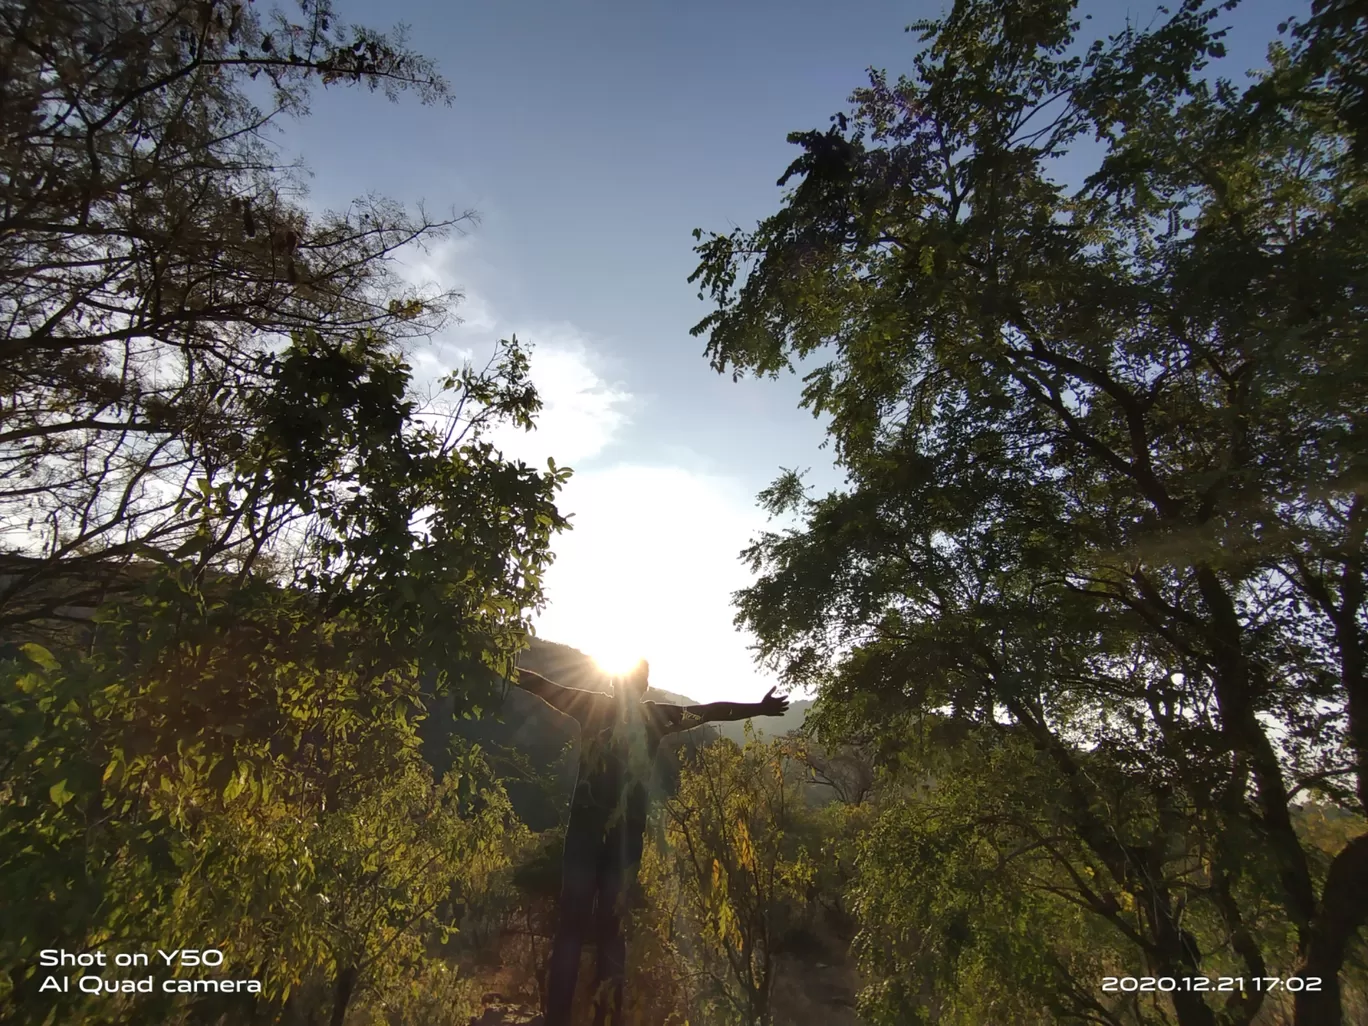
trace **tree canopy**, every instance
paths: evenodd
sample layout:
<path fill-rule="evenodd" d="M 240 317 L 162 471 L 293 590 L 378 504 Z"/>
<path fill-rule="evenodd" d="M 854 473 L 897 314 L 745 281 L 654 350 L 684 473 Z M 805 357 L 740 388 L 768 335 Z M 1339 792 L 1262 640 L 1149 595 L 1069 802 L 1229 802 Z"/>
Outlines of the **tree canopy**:
<path fill-rule="evenodd" d="M 327 0 L 303 0 L 294 16 L 236 0 L 78 0 L 72 3 L 9 2 L 0 11 L 0 81 L 6 117 L 0 186 L 0 345 L 0 532 L 8 549 L 36 557 L 4 579 L 4 625 L 15 625 L 51 615 L 55 591 L 43 582 L 61 564 L 65 606 L 98 599 L 111 581 L 109 571 L 133 558 L 192 552 L 198 561 L 247 569 L 287 527 L 312 513 L 266 467 L 271 444 L 303 445 L 289 471 L 302 487 L 310 460 L 320 465 L 346 455 L 339 430 L 365 435 L 367 417 L 387 426 L 398 411 L 393 346 L 440 328 L 458 295 L 450 290 L 410 287 L 396 274 L 391 257 L 401 246 L 426 243 L 459 226 L 462 217 L 433 220 L 375 196 L 338 212 L 313 212 L 304 207 L 300 168 L 282 164 L 268 130 L 283 118 L 302 116 L 315 84 L 355 83 L 432 101 L 448 99 L 448 88 L 429 62 L 392 36 L 341 23 Z M 281 405 L 303 401 L 323 406 L 304 422 Z M 82 563 L 87 595 L 73 593 L 70 569 Z"/>
<path fill-rule="evenodd" d="M 226 0 L 4 4 L 0 11 L 0 84 L 6 124 L 0 181 L 0 536 L 0 742 L 0 887 L 26 899 L 0 927 L 0 1016 L 14 1022 L 213 1022 L 242 997 L 135 995 L 56 1002 L 39 991 L 39 949 L 126 951 L 219 947 L 236 975 L 262 983 L 249 1015 L 305 1022 L 320 1002 L 338 1026 L 359 998 L 404 988 L 459 921 L 458 909 L 522 844 L 523 831 L 478 750 L 468 745 L 436 775 L 422 757 L 419 724 L 437 695 L 457 714 L 487 707 L 526 641 L 554 534 L 567 525 L 553 502 L 569 471 L 507 460 L 487 437 L 495 424 L 530 429 L 541 403 L 528 378 L 528 351 L 514 339 L 502 342 L 487 366 L 453 368 L 432 400 L 420 401 L 404 348 L 445 324 L 457 293 L 406 285 L 392 266 L 396 249 L 437 239 L 461 219 L 432 220 L 375 197 L 333 214 L 306 210 L 293 168 L 281 166 L 263 130 L 278 116 L 303 116 L 312 86 L 354 83 L 443 100 L 447 86 L 397 35 L 340 24 L 328 0 L 303 0 L 294 16 Z"/>
<path fill-rule="evenodd" d="M 1337 978 L 1368 915 L 1368 833 L 1351 834 L 1327 857 L 1298 828 L 1307 795 L 1359 818 L 1368 812 L 1368 680 L 1364 679 L 1368 370 L 1364 340 L 1365 172 L 1355 146 L 1350 51 L 1362 38 L 1347 5 L 1326 4 L 1269 52 L 1270 68 L 1245 88 L 1219 74 L 1223 18 L 1237 5 L 1187 0 L 1158 27 L 1089 42 L 1069 2 L 959 0 L 945 18 L 912 26 L 926 45 L 904 78 L 876 73 L 829 129 L 790 135 L 802 152 L 779 181 L 790 186 L 780 211 L 753 229 L 698 237 L 696 280 L 715 308 L 696 328 L 717 371 L 768 376 L 801 365 L 806 407 L 825 417 L 848 488 L 815 497 L 788 471 L 762 497 L 772 513 L 797 513 L 801 528 L 763 535 L 747 553 L 759 579 L 739 594 L 739 618 L 790 682 L 821 688 L 820 714 L 829 730 L 878 734 L 889 749 L 908 751 L 919 721 L 935 713 L 1009 746 L 1025 739 L 1049 762 L 1062 815 L 1039 841 L 1065 879 L 1047 885 L 1133 944 L 1152 976 L 1192 978 L 1233 956 L 1243 975 L 1321 978 L 1324 989 L 1296 993 L 1298 1023 L 1340 1022 Z M 1251 987 L 1244 995 L 1169 994 L 1180 1024 L 1249 1023 L 1267 995 Z M 1252 925 L 1267 894 L 1292 933 L 1287 948 Z M 1064 181 L 1063 172 L 1091 159 L 1090 172 Z M 1106 885 L 1079 874 L 1083 857 Z"/>

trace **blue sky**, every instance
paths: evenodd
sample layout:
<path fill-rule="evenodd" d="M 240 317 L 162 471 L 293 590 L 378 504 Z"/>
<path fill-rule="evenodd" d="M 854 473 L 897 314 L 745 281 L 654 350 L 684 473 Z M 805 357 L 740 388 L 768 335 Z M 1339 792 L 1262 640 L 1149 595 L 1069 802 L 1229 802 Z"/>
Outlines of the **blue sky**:
<path fill-rule="evenodd" d="M 548 454 L 577 471 L 561 502 L 577 527 L 560 539 L 548 586 L 550 605 L 536 622 L 540 635 L 600 654 L 637 651 L 651 659 L 653 684 L 703 700 L 758 698 L 772 682 L 751 664 L 746 640 L 733 629 L 729 595 L 749 579 L 736 554 L 765 522 L 753 499 L 782 466 L 811 467 L 811 481 L 829 487 L 839 481 L 821 444 L 821 426 L 797 406 L 797 380 L 738 382 L 712 372 L 688 329 L 707 311 L 685 279 L 695 266 L 690 232 L 750 225 L 778 209 L 776 180 L 796 153 L 784 140 L 789 131 L 826 127 L 871 66 L 909 72 L 917 41 L 903 26 L 949 8 L 939 2 L 702 0 L 689 4 L 614 0 L 338 1 L 339 15 L 380 29 L 405 22 L 413 46 L 436 60 L 455 93 L 452 107 L 427 107 L 344 88 L 316 95 L 311 118 L 288 125 L 282 144 L 311 168 L 309 205 L 334 208 L 370 191 L 435 211 L 475 209 L 481 223 L 461 239 L 408 259 L 413 275 L 464 289 L 463 323 L 446 331 L 414 359 L 419 373 L 434 373 L 512 333 L 534 344 L 533 375 L 548 406 L 534 436 L 507 439 L 508 452 L 543 464 Z M 1251 0 L 1233 14 L 1227 75 L 1258 65 L 1279 21 L 1309 5 Z M 1084 1 L 1079 10 L 1104 29 L 1152 19 L 1155 5 Z"/>

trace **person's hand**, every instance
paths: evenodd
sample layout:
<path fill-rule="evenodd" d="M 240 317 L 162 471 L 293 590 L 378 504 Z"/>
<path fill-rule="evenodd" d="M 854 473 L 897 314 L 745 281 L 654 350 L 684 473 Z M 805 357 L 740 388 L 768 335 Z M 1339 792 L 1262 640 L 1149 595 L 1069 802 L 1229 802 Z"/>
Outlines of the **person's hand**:
<path fill-rule="evenodd" d="M 759 715 L 774 716 L 782 715 L 789 709 L 789 699 L 785 696 L 775 695 L 776 687 L 772 687 L 759 703 L 760 709 Z"/>

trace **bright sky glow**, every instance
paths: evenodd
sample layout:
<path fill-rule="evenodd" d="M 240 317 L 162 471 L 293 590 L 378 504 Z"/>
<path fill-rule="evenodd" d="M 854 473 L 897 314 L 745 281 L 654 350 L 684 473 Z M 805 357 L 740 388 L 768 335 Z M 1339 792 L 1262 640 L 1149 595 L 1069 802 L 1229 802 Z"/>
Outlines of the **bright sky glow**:
<path fill-rule="evenodd" d="M 630 642 L 617 641 L 606 643 L 602 646 L 596 646 L 590 653 L 599 669 L 611 677 L 623 677 L 638 666 L 642 658 Z"/>
<path fill-rule="evenodd" d="M 773 683 L 752 664 L 747 637 L 732 625 L 731 594 L 749 581 L 737 555 L 766 523 L 751 494 L 733 476 L 708 470 L 705 462 L 682 446 L 649 462 L 629 450 L 631 436 L 648 400 L 631 393 L 615 376 L 613 362 L 600 356 L 594 340 L 567 324 L 530 324 L 516 331 L 532 341 L 532 377 L 544 404 L 535 431 L 500 430 L 492 438 L 507 456 L 545 467 L 548 456 L 576 470 L 560 496 L 560 508 L 571 516 L 573 526 L 555 544 L 556 559 L 547 576 L 548 608 L 534 621 L 538 636 L 585 650 L 610 674 L 623 673 L 644 657 L 651 663 L 651 685 L 701 700 L 755 700 Z M 421 388 L 463 359 L 482 365 L 492 348 L 490 341 L 515 331 L 489 300 L 466 285 L 463 323 L 454 326 L 412 360 Z M 471 248 L 468 240 L 460 240 L 408 261 L 407 277 L 445 286 L 464 282 L 463 265 Z"/>
<path fill-rule="evenodd" d="M 440 0 L 337 0 L 340 15 L 381 29 L 400 21 L 453 85 L 453 107 L 425 107 L 343 88 L 317 94 L 313 117 L 290 127 L 285 143 L 314 170 L 311 204 L 336 208 L 371 190 L 434 211 L 475 208 L 482 222 L 465 236 L 409 261 L 411 277 L 463 289 L 462 323 L 411 356 L 418 378 L 433 381 L 468 358 L 482 365 L 498 339 L 513 333 L 533 344 L 532 375 L 546 405 L 535 433 L 498 436 L 505 452 L 544 467 L 547 456 L 576 470 L 560 501 L 575 529 L 560 537 L 547 583 L 549 606 L 535 621 L 538 634 L 609 660 L 648 658 L 653 685 L 703 700 L 758 700 L 773 682 L 750 661 L 749 638 L 734 629 L 731 595 L 750 580 L 737 554 L 766 523 L 753 498 L 784 467 L 812 468 L 809 480 L 822 490 L 839 486 L 820 423 L 798 408 L 798 379 L 735 382 L 712 371 L 688 329 L 707 311 L 685 279 L 694 266 L 691 230 L 750 226 L 778 209 L 782 193 L 774 181 L 797 153 L 784 139 L 790 131 L 825 127 L 872 67 L 908 73 L 917 45 L 904 26 L 949 10 L 940 0 L 794 0 L 779 6 L 754 0 L 702 0 L 689 4 L 525 0 L 452 5 Z M 1248 0 L 1231 16 L 1229 76 L 1261 63 L 1279 20 L 1306 11 L 1306 0 Z M 1151 22 L 1156 4 L 1081 0 L 1097 32 Z"/>

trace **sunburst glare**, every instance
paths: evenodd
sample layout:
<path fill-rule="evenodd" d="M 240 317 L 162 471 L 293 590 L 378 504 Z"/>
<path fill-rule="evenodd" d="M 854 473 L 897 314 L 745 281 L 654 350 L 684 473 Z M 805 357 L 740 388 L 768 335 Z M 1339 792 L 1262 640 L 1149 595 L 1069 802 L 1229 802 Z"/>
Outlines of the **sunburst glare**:
<path fill-rule="evenodd" d="M 594 660 L 600 670 L 612 677 L 624 676 L 636 667 L 643 659 L 640 651 L 625 643 L 596 646 L 593 652 Z"/>

